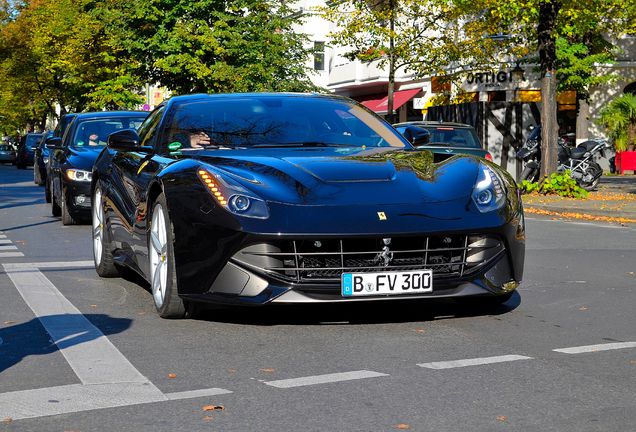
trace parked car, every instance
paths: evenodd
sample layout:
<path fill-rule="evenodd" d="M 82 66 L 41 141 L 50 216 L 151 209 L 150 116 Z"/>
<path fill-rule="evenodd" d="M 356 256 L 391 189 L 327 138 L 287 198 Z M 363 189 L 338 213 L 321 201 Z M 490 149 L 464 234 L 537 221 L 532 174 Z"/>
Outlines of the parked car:
<path fill-rule="evenodd" d="M 485 161 L 462 154 L 445 164 L 434 164 L 430 152 L 418 152 L 387 123 L 351 99 L 330 95 L 257 93 L 178 96 L 167 100 L 154 110 L 137 131 L 125 130 L 109 135 L 107 148 L 95 162 L 92 180 L 92 224 L 94 261 L 97 273 L 105 278 L 119 275 L 115 263 L 132 268 L 149 282 L 157 313 L 163 317 L 183 317 L 194 302 L 253 305 L 435 298 L 469 298 L 497 303 L 508 300 L 522 278 L 525 246 L 523 209 L 514 180 L 506 172 Z"/>
<path fill-rule="evenodd" d="M 16 161 L 16 152 L 12 146 L 8 144 L 1 144 L 0 147 L 0 163 L 10 163 L 14 165 L 15 165 Z"/>
<path fill-rule="evenodd" d="M 46 164 L 48 163 L 50 150 L 45 145 L 47 139 L 53 136 L 53 131 L 47 131 L 42 134 L 42 137 L 34 151 L 34 182 L 38 185 L 44 185 L 46 181 L 47 174 L 46 169 Z"/>
<path fill-rule="evenodd" d="M 27 166 L 34 165 L 34 151 L 42 137 L 42 133 L 28 133 L 22 137 L 19 145 L 16 157 L 16 165 L 18 169 L 26 169 Z"/>
<path fill-rule="evenodd" d="M 147 116 L 148 112 L 122 111 L 79 113 L 67 129 L 62 138 L 56 137 L 50 138 L 47 144 L 52 151 L 49 161 L 52 212 L 53 216 L 61 216 L 64 225 L 74 224 L 90 218 L 91 200 L 91 193 L 90 189 L 93 163 L 104 147 L 109 134 L 126 129 L 137 128 Z"/>
<path fill-rule="evenodd" d="M 65 132 L 72 121 L 77 115 L 76 113 L 69 113 L 61 116 L 59 121 L 53 132 L 53 136 L 56 137 L 62 138 Z M 52 203 L 51 189 L 49 180 L 51 171 L 51 167 L 50 163 L 45 163 L 45 198 L 47 203 Z"/>
<path fill-rule="evenodd" d="M 424 129 L 430 133 L 429 143 L 416 145 L 416 149 L 423 149 L 433 152 L 435 162 L 439 162 L 457 154 L 469 154 L 482 157 L 488 160 L 492 160 L 492 156 L 488 151 L 484 150 L 473 126 L 460 123 L 429 121 L 413 121 L 394 124 L 397 131 L 404 134 L 409 127 L 416 127 Z"/>

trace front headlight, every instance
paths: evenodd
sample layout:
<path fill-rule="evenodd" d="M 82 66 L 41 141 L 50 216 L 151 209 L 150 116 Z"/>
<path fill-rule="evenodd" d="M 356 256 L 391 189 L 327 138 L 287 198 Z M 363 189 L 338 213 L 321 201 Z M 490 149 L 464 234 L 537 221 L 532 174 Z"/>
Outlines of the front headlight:
<path fill-rule="evenodd" d="M 269 217 L 269 212 L 268 207 L 265 201 L 257 197 L 253 192 L 249 191 L 238 183 L 213 172 L 201 168 L 197 172 L 198 176 L 218 204 L 225 209 L 234 214 L 241 216 L 253 218 L 265 219 Z"/>
<path fill-rule="evenodd" d="M 46 165 L 48 163 L 49 159 L 48 157 L 43 157 L 43 163 Z"/>
<path fill-rule="evenodd" d="M 505 192 L 502 179 L 493 169 L 484 164 L 480 164 L 479 174 L 473 189 L 472 198 L 476 206 L 481 213 L 484 213 L 496 210 L 502 207 L 505 202 Z"/>
<path fill-rule="evenodd" d="M 86 182 L 91 181 L 92 177 L 92 173 L 88 171 L 72 169 L 68 169 L 67 171 L 66 169 L 66 174 L 67 178 L 73 181 L 84 181 Z"/>

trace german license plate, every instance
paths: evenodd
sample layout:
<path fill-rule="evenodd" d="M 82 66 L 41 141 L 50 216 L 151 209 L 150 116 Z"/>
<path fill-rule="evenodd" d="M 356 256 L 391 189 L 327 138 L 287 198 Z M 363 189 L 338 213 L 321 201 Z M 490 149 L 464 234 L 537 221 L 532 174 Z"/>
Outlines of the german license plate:
<path fill-rule="evenodd" d="M 415 271 L 393 272 L 357 273 L 343 273 L 341 281 L 341 293 L 343 297 L 378 295 L 388 295 L 415 294 L 431 292 L 433 288 L 432 279 L 432 270 L 419 270 Z"/>

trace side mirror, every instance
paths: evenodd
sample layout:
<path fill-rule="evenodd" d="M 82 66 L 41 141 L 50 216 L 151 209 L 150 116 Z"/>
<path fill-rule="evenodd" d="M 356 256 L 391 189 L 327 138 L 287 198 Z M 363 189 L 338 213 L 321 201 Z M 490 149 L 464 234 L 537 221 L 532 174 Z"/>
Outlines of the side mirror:
<path fill-rule="evenodd" d="M 107 140 L 107 147 L 116 151 L 148 153 L 152 151 L 152 147 L 144 147 L 139 145 L 140 141 L 140 138 L 136 131 L 132 129 L 126 129 L 110 134 Z"/>
<path fill-rule="evenodd" d="M 406 126 L 401 132 L 402 134 L 414 147 L 423 146 L 429 143 L 431 135 L 427 129 L 421 127 L 415 126 Z"/>
<path fill-rule="evenodd" d="M 61 149 L 62 147 L 62 139 L 59 137 L 50 137 L 45 140 L 45 147 L 49 149 Z"/>

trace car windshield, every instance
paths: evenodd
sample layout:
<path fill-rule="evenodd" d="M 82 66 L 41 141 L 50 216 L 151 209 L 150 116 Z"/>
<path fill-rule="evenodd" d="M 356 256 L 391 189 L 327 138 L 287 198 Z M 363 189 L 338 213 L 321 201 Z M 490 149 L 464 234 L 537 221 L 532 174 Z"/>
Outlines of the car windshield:
<path fill-rule="evenodd" d="M 80 120 L 72 140 L 70 146 L 76 148 L 102 147 L 106 145 L 108 136 L 112 133 L 126 129 L 137 129 L 141 124 L 145 118 L 145 112 L 138 117 L 113 117 L 94 119 Z"/>
<path fill-rule="evenodd" d="M 38 144 L 42 136 L 43 135 L 27 135 L 25 144 L 27 148 L 31 149 L 36 148 Z"/>
<path fill-rule="evenodd" d="M 192 149 L 209 148 L 327 147 L 405 147 L 404 141 L 386 124 L 362 107 L 344 99 L 294 96 L 245 95 L 231 98 L 213 98 L 182 103 L 176 107 L 168 121 L 165 144 L 170 148 Z"/>
<path fill-rule="evenodd" d="M 433 145 L 440 144 L 452 147 L 471 148 L 481 148 L 481 145 L 477 136 L 474 130 L 469 128 L 460 128 L 447 126 L 431 127 L 427 126 L 426 128 L 431 134 L 429 145 Z"/>

